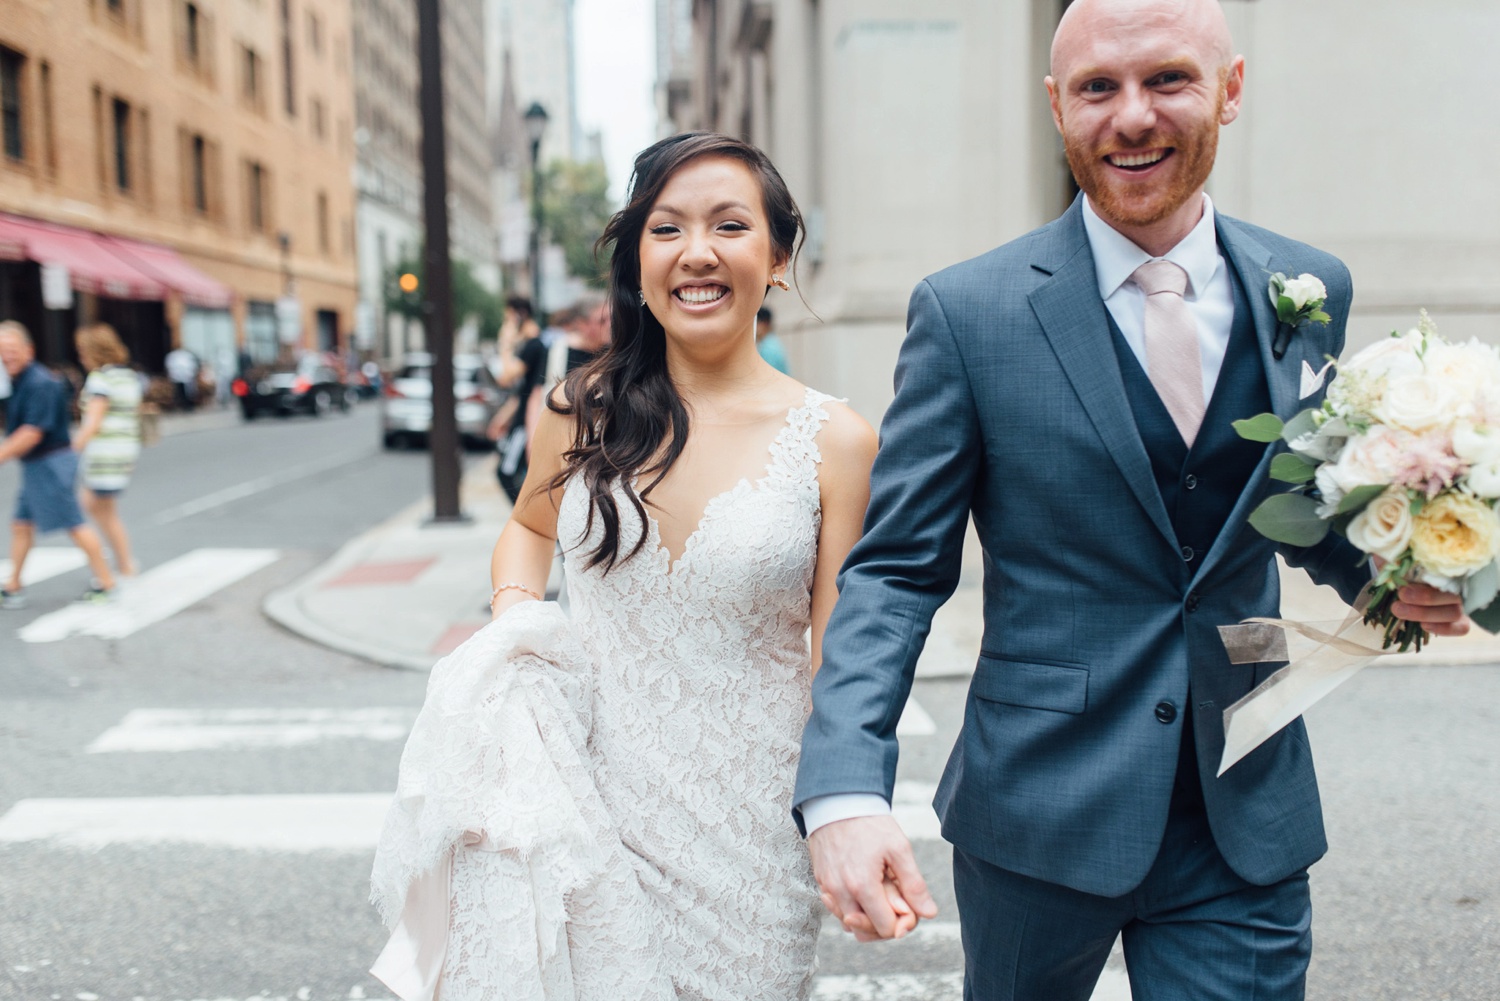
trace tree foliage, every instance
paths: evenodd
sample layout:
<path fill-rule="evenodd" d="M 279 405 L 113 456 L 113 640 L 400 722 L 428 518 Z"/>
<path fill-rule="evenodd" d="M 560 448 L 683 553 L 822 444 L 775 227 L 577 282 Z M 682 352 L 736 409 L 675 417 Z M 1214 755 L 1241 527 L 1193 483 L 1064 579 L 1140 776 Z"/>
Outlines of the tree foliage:
<path fill-rule="evenodd" d="M 608 180 L 604 165 L 596 161 L 583 163 L 556 159 L 542 169 L 544 228 L 552 242 L 563 248 L 569 272 L 597 288 L 604 287 L 608 261 L 595 260 L 594 247 L 613 211 L 608 194 Z"/>
<path fill-rule="evenodd" d="M 476 278 L 470 265 L 461 259 L 450 259 L 453 321 L 456 329 L 472 317 L 476 320 L 481 338 L 492 339 L 496 337 L 503 318 L 503 302 L 500 296 L 491 292 Z M 414 259 L 408 258 L 397 261 L 384 277 L 386 312 L 425 321 L 425 253 Z M 407 273 L 414 274 L 418 280 L 417 289 L 411 293 L 402 292 L 399 283 L 400 276 Z"/>

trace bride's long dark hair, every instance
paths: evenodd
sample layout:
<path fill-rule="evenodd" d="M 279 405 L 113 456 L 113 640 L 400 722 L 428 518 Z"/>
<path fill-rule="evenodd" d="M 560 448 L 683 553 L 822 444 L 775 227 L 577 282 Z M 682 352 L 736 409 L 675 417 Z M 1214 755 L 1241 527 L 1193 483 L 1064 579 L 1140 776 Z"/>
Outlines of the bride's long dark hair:
<path fill-rule="evenodd" d="M 640 297 L 640 241 L 649 213 L 669 180 L 688 162 L 706 156 L 729 157 L 746 165 L 759 182 L 776 257 L 793 262 L 804 233 L 803 219 L 782 177 L 763 151 L 741 140 L 715 133 L 696 132 L 676 135 L 655 143 L 636 157 L 626 206 L 611 218 L 595 250 L 608 254 L 612 344 L 599 359 L 569 374 L 562 386 L 562 401 L 549 397 L 548 408 L 573 419 L 574 437 L 563 457 L 563 469 L 546 487 L 558 491 L 573 475 L 579 475 L 591 498 L 586 533 L 592 531 L 596 516 L 604 528 L 597 546 L 585 556 L 587 568 L 602 566 L 606 572 L 638 553 L 647 542 L 645 500 L 681 455 L 689 437 L 689 414 L 668 370 L 665 330 Z M 620 513 L 612 487 L 618 482 L 644 528 L 622 556 Z M 648 481 L 638 492 L 636 478 Z"/>

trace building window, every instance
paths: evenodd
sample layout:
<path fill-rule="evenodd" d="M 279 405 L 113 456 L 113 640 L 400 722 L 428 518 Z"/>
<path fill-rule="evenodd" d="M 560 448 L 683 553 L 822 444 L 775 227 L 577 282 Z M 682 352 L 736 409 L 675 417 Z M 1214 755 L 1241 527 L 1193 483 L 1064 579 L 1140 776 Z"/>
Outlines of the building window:
<path fill-rule="evenodd" d="M 280 7 L 281 42 L 282 41 L 284 106 L 287 116 L 295 117 L 296 110 L 294 70 L 294 55 L 293 24 L 291 0 L 281 0 Z"/>
<path fill-rule="evenodd" d="M 327 193 L 320 191 L 317 196 L 317 219 L 319 246 L 321 252 L 328 255 L 331 251 L 329 208 L 329 199 Z"/>
<path fill-rule="evenodd" d="M 188 62 L 196 67 L 201 66 L 203 58 L 203 27 L 201 13 L 196 3 L 189 2 L 184 5 L 184 54 Z"/>
<path fill-rule="evenodd" d="M 313 135 L 321 141 L 326 138 L 326 122 L 324 105 L 320 98 L 311 98 L 309 104 Z"/>
<path fill-rule="evenodd" d="M 112 102 L 114 179 L 116 187 L 121 193 L 129 193 L 132 187 L 131 164 L 131 108 L 128 102 L 115 97 Z"/>
<path fill-rule="evenodd" d="M 46 170 L 49 176 L 56 176 L 58 166 L 55 131 L 51 68 L 49 62 L 43 61 L 40 66 L 41 89 L 42 107 L 41 105 L 44 157 Z"/>
<path fill-rule="evenodd" d="M 309 10 L 307 14 L 307 32 L 309 49 L 316 55 L 321 55 L 323 50 L 321 19 L 316 12 Z"/>
<path fill-rule="evenodd" d="M 258 161 L 246 161 L 247 212 L 248 227 L 253 231 L 263 233 L 269 232 L 269 177 L 266 168 Z"/>
<path fill-rule="evenodd" d="M 204 137 L 199 134 L 191 137 L 190 156 L 191 196 L 193 210 L 200 215 L 207 215 L 209 211 L 207 167 L 207 146 Z"/>
<path fill-rule="evenodd" d="M 257 52 L 248 46 L 241 45 L 241 96 L 246 104 L 258 111 L 264 111 L 263 61 Z"/>
<path fill-rule="evenodd" d="M 16 161 L 24 160 L 26 155 L 21 84 L 25 57 L 11 49 L 0 47 L 0 130 L 3 134 L 3 148 L 5 157 Z"/>

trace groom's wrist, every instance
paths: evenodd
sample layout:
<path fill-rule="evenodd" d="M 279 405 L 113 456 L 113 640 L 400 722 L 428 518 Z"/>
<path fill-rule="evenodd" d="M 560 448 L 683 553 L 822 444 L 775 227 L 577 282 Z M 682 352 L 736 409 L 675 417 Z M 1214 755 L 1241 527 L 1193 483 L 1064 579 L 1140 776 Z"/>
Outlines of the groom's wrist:
<path fill-rule="evenodd" d="M 884 796 L 868 793 L 842 793 L 814 797 L 801 804 L 802 817 L 808 836 L 820 828 L 844 820 L 869 816 L 885 816 L 891 813 L 890 803 Z"/>

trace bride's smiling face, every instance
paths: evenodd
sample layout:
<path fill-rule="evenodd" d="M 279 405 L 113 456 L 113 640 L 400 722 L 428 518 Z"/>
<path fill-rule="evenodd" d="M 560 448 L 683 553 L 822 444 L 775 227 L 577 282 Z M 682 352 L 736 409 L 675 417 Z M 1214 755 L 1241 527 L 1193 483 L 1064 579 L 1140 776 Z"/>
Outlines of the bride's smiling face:
<path fill-rule="evenodd" d="M 753 345 L 756 312 L 763 302 L 773 274 L 779 274 L 786 264 L 775 251 L 760 184 L 750 168 L 735 158 L 707 155 L 688 162 L 668 180 L 648 215 L 640 242 L 641 287 L 649 309 L 666 331 L 669 340 L 690 348 L 709 349 L 730 347 L 740 338 Z"/>

